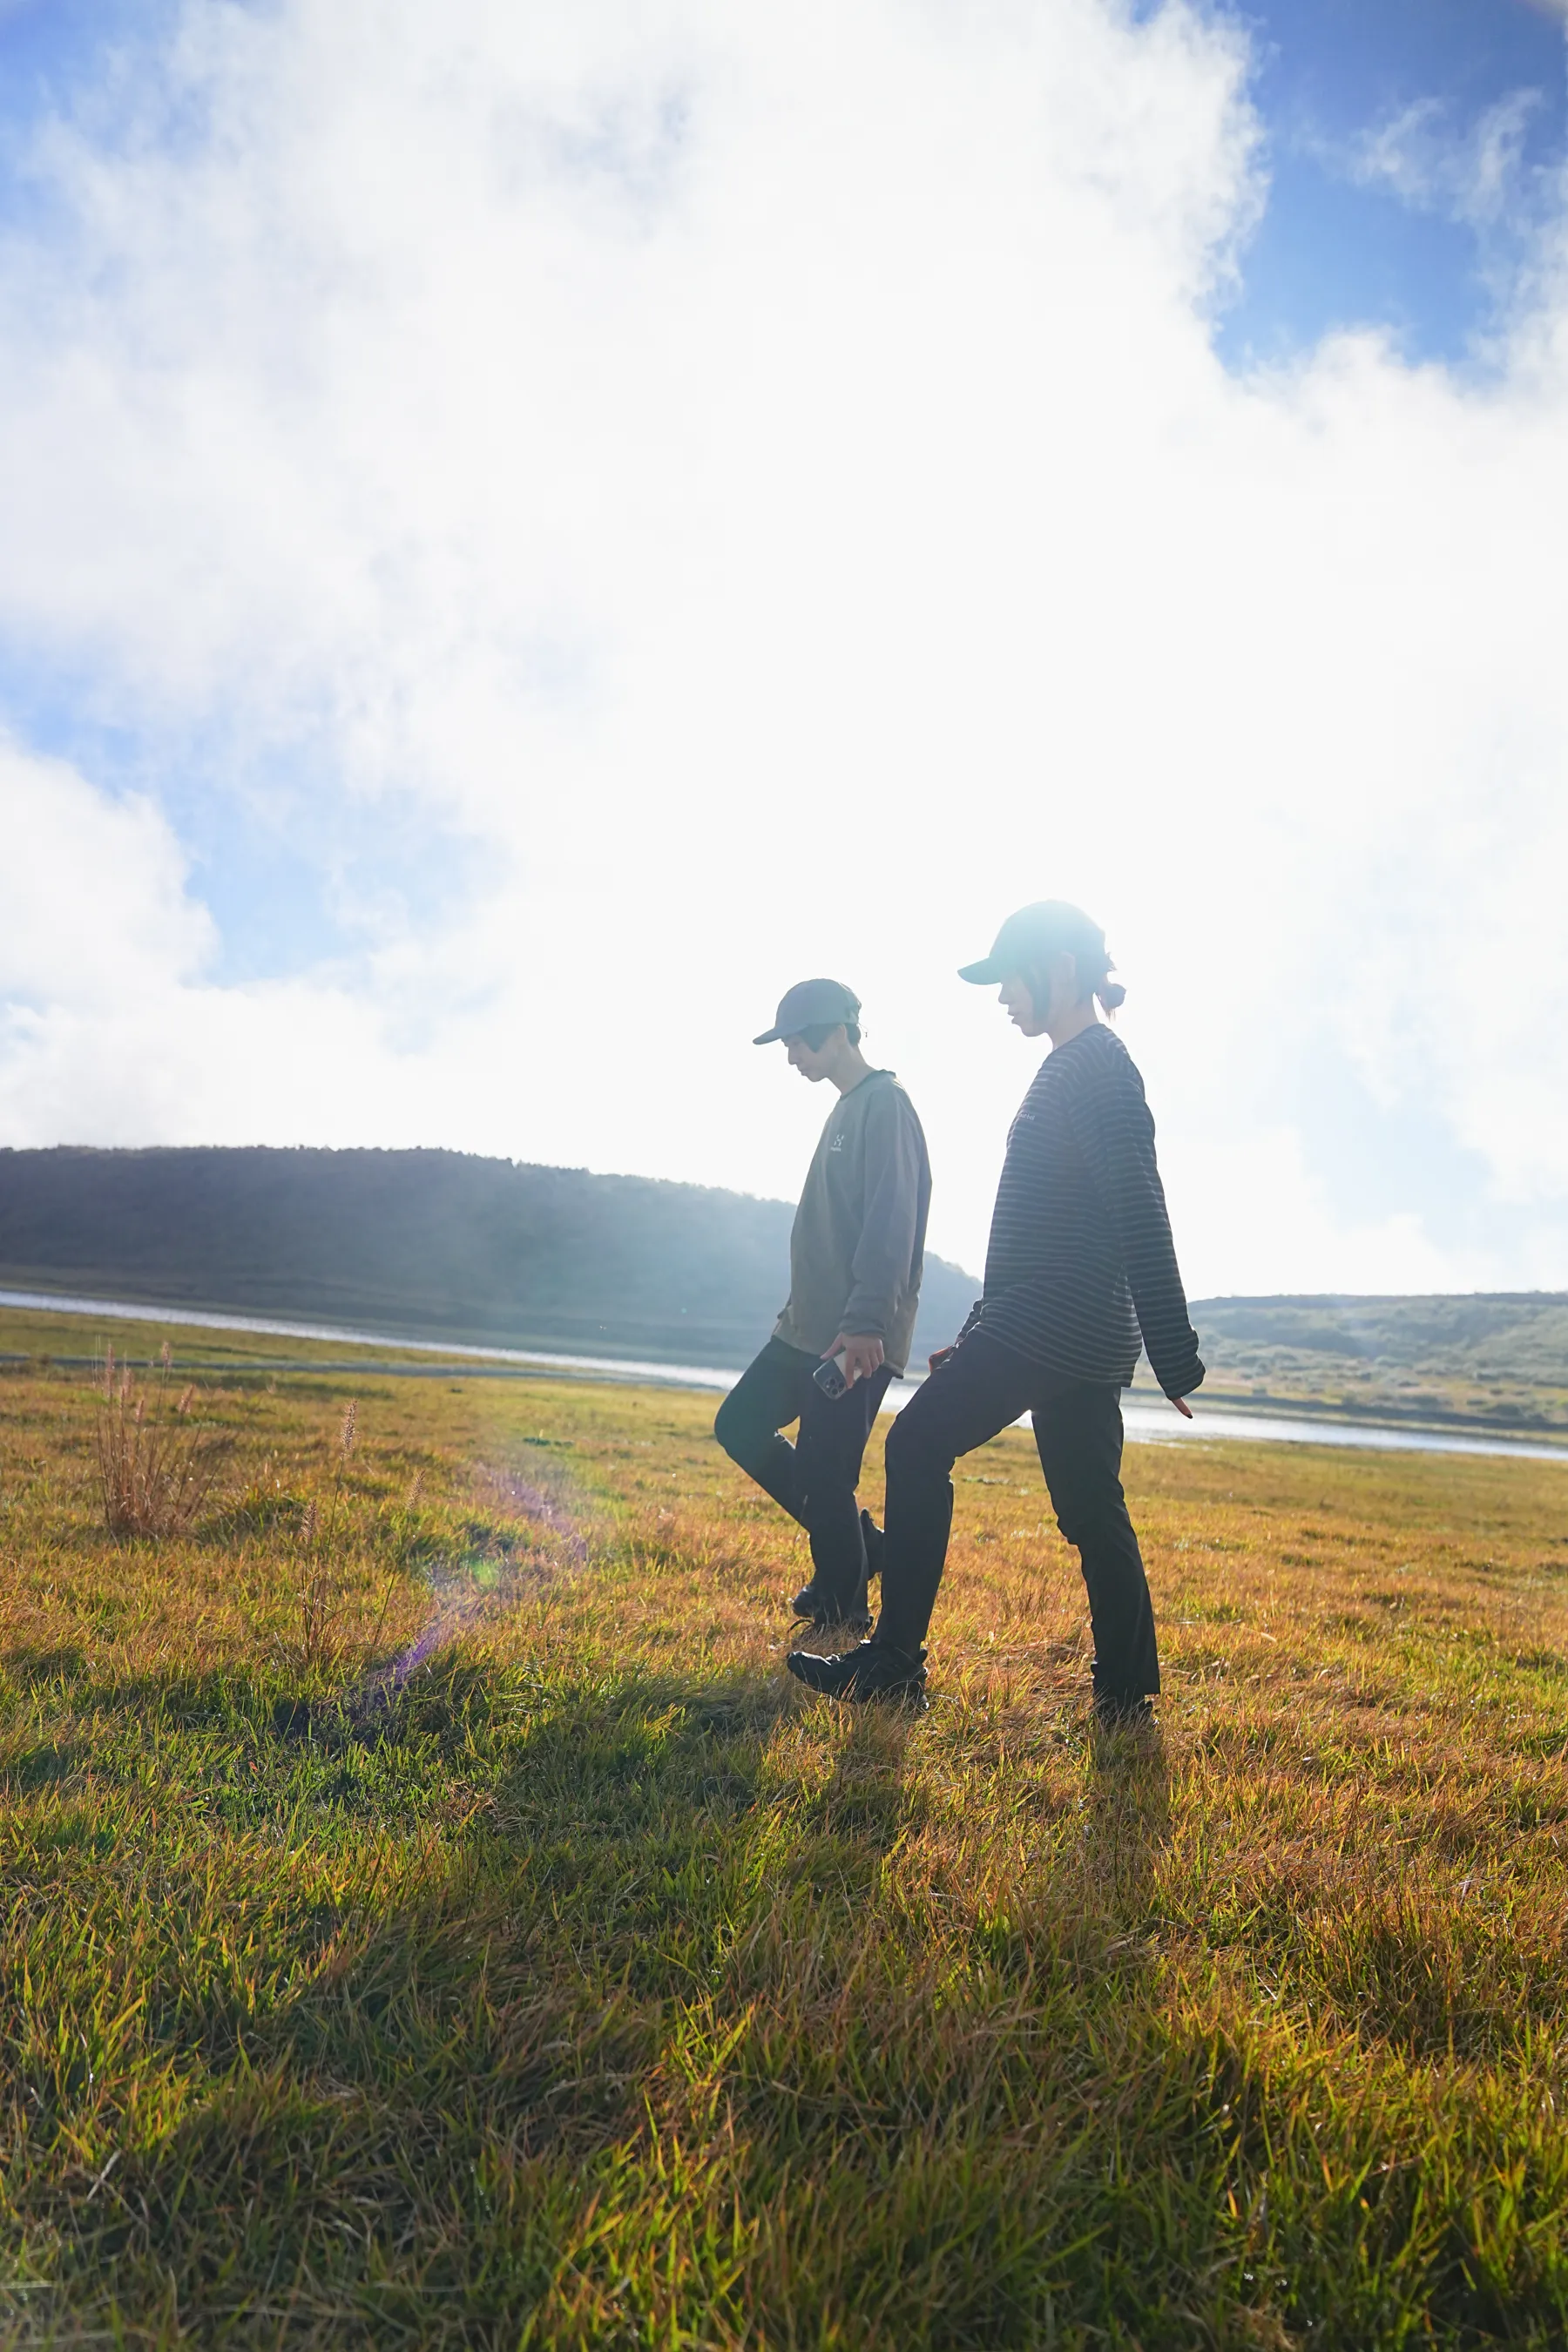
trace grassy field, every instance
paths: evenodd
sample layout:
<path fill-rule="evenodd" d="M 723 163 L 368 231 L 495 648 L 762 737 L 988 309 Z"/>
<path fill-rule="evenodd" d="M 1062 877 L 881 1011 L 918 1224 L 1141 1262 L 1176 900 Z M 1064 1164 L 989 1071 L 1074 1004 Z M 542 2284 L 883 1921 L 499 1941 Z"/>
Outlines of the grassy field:
<path fill-rule="evenodd" d="M 33 1361 L 0 1378 L 0 2344 L 273 2347 L 1207 2347 L 1561 2346 L 1568 2336 L 1568 1471 L 1532 1464 L 1214 1445 L 1130 1454 L 1167 1664 L 1160 1747 L 1092 1740 L 1080 1580 L 1047 1517 L 1027 1438 L 1014 1432 L 966 1463 L 924 1717 L 842 1715 L 782 1674 L 802 1545 L 710 1444 L 710 1397 L 591 1386 L 248 1375 L 241 1345 L 197 1410 L 233 1439 L 220 1498 L 185 1538 L 110 1542 L 93 1490 L 94 1392 L 85 1373 Z M 79 1352 L 82 1327 L 4 1320 L 0 1348 Z"/>

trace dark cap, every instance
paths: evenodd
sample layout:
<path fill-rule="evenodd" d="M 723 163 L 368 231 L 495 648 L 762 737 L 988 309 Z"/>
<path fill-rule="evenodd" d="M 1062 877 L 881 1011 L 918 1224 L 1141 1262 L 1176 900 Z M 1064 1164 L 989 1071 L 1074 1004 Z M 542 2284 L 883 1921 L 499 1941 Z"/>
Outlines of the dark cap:
<path fill-rule="evenodd" d="M 787 991 L 778 1005 L 773 1026 L 752 1041 L 760 1045 L 796 1035 L 807 1028 L 858 1024 L 861 1003 L 847 987 L 831 979 L 818 978 L 797 982 Z"/>
<path fill-rule="evenodd" d="M 1078 959 L 1080 983 L 1092 988 L 1110 967 L 1105 950 L 1104 933 L 1082 910 L 1068 902 L 1049 900 L 1033 904 L 1010 914 L 1000 929 L 989 956 L 960 969 L 959 977 L 976 984 L 1000 983 L 1015 973 L 1037 971 L 1056 954 L 1069 951 Z"/>

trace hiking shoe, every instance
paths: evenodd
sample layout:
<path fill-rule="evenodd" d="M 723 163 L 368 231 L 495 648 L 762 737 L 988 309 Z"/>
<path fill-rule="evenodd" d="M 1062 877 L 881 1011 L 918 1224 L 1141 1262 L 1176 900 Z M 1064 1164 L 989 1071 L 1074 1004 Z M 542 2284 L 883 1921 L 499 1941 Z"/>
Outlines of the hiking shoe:
<path fill-rule="evenodd" d="M 868 1511 L 862 1509 L 859 1516 L 866 1552 L 868 1580 L 880 1576 L 885 1548 L 885 1532 L 875 1525 Z"/>
<path fill-rule="evenodd" d="M 847 1654 L 822 1656 L 801 1651 L 791 1653 L 786 1661 L 789 1672 L 811 1690 L 846 1701 L 861 1702 L 874 1700 L 894 1703 L 924 1703 L 925 1685 L 924 1648 L 913 1654 L 876 1641 L 865 1641 Z"/>
<path fill-rule="evenodd" d="M 867 1633 L 870 1631 L 871 1620 L 866 1586 L 863 1581 L 853 1601 L 847 1602 L 822 1590 L 814 1579 L 795 1596 L 792 1605 L 793 1614 L 818 1628 L 843 1625 L 857 1633 Z"/>

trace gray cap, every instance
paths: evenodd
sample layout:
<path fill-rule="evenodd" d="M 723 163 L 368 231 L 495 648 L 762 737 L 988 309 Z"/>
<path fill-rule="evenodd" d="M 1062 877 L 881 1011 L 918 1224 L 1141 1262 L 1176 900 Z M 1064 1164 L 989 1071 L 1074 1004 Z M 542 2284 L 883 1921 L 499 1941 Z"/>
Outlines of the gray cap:
<path fill-rule="evenodd" d="M 858 1024 L 861 1003 L 847 987 L 831 979 L 816 978 L 795 984 L 785 992 L 777 1008 L 774 1025 L 754 1039 L 755 1045 L 763 1045 L 796 1035 L 807 1028 Z"/>
<path fill-rule="evenodd" d="M 1079 908 L 1067 902 L 1047 900 L 1019 908 L 1004 922 L 988 956 L 959 969 L 959 977 L 977 984 L 1000 983 L 1015 973 L 1038 968 L 1059 951 L 1071 951 L 1079 960 L 1080 974 L 1087 965 L 1097 965 L 1101 974 L 1108 967 L 1102 930 Z"/>

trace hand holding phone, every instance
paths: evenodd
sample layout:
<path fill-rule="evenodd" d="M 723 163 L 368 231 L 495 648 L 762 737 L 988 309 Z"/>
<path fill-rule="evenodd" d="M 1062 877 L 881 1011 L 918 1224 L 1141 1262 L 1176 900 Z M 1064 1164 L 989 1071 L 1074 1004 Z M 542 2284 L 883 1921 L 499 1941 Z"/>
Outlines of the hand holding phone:
<path fill-rule="evenodd" d="M 825 1367 L 830 1360 L 842 1385 L 831 1388 L 819 1369 L 812 1375 L 825 1392 L 834 1398 L 843 1394 L 859 1380 L 872 1377 L 884 1363 L 884 1343 L 879 1335 L 850 1332 L 839 1331 L 823 1354 Z"/>
<path fill-rule="evenodd" d="M 838 1355 L 826 1359 L 814 1370 L 813 1381 L 830 1401 L 837 1401 L 847 1393 L 852 1383 L 846 1374 L 847 1351 L 841 1351 Z"/>

